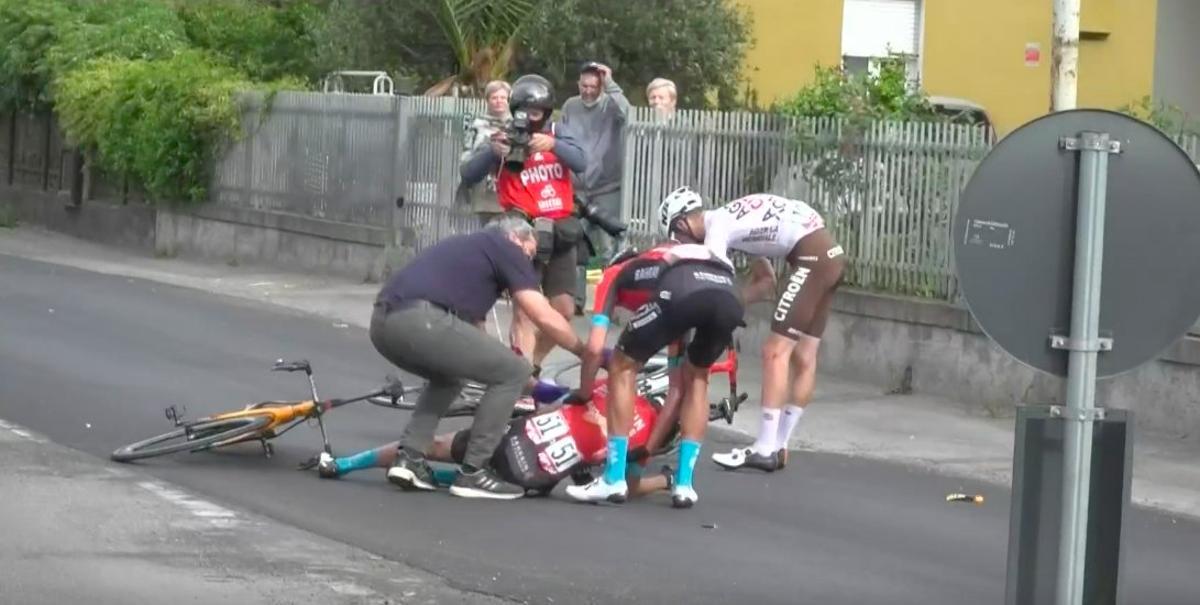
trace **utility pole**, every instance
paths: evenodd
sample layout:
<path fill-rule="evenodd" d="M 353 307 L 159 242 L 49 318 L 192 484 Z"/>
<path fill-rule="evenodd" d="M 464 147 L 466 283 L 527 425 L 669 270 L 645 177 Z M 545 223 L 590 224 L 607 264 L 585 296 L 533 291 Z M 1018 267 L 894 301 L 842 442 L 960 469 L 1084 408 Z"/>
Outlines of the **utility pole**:
<path fill-rule="evenodd" d="M 1081 605 L 1085 573 L 1092 442 L 1092 422 L 1089 413 L 1093 411 L 1096 353 L 1072 352 L 1067 389 L 1067 410 L 1078 417 L 1069 422 L 1065 434 L 1063 460 L 1064 496 L 1058 558 L 1057 605 Z M 1081 158 L 1080 213 L 1075 262 L 1077 273 L 1071 315 L 1071 338 L 1096 338 L 1088 330 L 1095 331 L 1099 305 L 1099 256 L 1103 239 L 1104 180 L 1106 172 L 1107 150 L 1083 152 Z M 1076 109 L 1077 104 L 1080 0 L 1053 0 L 1053 23 L 1051 112 Z M 1083 134 L 1085 142 L 1093 134 Z M 1106 145 L 1108 135 L 1101 135 Z"/>
<path fill-rule="evenodd" d="M 1053 0 L 1052 65 L 1051 112 L 1076 109 L 1078 69 L 1080 0 Z"/>

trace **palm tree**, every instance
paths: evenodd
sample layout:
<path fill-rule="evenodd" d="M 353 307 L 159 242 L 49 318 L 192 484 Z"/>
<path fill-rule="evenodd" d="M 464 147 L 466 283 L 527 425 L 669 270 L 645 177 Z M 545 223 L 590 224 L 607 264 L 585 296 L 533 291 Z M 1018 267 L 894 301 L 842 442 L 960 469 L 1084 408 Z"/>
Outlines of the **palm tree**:
<path fill-rule="evenodd" d="M 430 0 L 424 6 L 432 15 L 442 30 L 458 64 L 459 72 L 440 81 L 425 92 L 426 96 L 439 96 L 455 92 L 477 94 L 489 80 L 505 79 L 511 69 L 520 31 L 531 15 L 535 6 L 535 0 Z"/>

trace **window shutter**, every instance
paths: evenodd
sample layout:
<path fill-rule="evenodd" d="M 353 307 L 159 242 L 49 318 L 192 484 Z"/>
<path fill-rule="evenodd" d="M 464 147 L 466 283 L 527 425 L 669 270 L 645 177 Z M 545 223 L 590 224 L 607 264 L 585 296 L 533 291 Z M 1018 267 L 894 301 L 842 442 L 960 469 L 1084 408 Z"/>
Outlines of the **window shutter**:
<path fill-rule="evenodd" d="M 919 50 L 919 8 L 917 0 L 845 0 L 844 7 L 842 39 L 842 55 L 857 57 L 887 57 L 889 46 L 892 52 L 916 55 Z"/>

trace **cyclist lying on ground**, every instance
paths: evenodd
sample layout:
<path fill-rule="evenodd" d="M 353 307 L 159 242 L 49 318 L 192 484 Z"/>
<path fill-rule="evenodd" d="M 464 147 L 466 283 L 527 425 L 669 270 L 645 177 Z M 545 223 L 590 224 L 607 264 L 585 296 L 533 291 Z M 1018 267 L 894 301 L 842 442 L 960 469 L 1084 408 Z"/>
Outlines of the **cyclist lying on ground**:
<path fill-rule="evenodd" d="M 605 462 L 607 441 L 605 420 L 607 387 L 604 381 L 597 381 L 590 402 L 544 405 L 535 413 L 510 420 L 507 432 L 490 460 L 491 467 L 501 479 L 524 488 L 527 494 L 547 495 L 562 479 L 574 475 L 581 482 L 588 466 Z M 635 400 L 633 428 L 629 440 L 631 462 L 626 474 L 634 496 L 672 488 L 672 472 L 666 467 L 662 474 L 641 478 L 643 468 L 652 453 L 672 436 L 674 427 L 656 427 L 660 414 L 659 407 L 642 395 Z M 396 457 L 398 443 L 394 442 L 346 457 L 336 458 L 322 452 L 317 467 L 320 477 L 334 478 L 368 468 L 388 469 Z M 425 454 L 429 460 L 460 464 L 470 438 L 470 428 L 438 435 Z M 538 403 L 561 401 L 571 389 L 540 380 L 531 393 Z M 444 485 L 454 482 L 456 472 L 452 468 L 434 472 L 434 481 Z"/>

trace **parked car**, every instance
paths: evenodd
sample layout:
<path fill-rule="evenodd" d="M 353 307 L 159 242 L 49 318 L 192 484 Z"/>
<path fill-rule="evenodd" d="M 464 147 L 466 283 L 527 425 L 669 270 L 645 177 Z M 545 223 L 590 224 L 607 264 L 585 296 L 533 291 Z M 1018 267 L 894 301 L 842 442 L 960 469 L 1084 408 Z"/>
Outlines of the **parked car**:
<path fill-rule="evenodd" d="M 982 125 L 986 127 L 990 143 L 995 144 L 996 136 L 994 125 L 989 115 L 984 107 L 970 100 L 945 96 L 929 96 L 928 101 L 933 107 L 935 112 L 951 121 L 962 123 Z"/>

